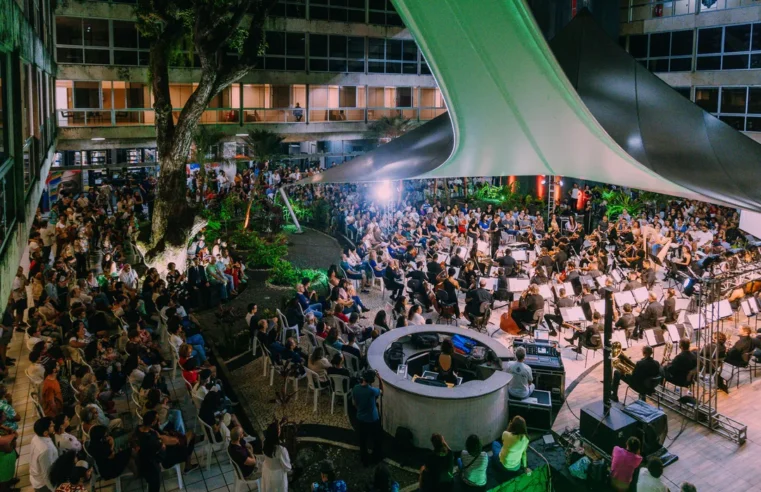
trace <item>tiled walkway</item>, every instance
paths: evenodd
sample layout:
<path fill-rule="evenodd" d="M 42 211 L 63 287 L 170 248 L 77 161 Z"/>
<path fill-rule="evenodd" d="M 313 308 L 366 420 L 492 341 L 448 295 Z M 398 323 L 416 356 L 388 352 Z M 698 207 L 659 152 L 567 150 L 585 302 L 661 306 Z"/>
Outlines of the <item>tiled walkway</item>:
<path fill-rule="evenodd" d="M 21 418 L 19 425 L 17 476 L 20 480 L 18 486 L 22 492 L 33 492 L 29 479 L 30 442 L 33 436 L 33 425 L 37 417 L 30 394 L 30 384 L 25 374 L 25 370 L 29 365 L 28 350 L 23 342 L 24 338 L 23 333 L 15 332 L 7 354 L 17 359 L 16 366 L 9 369 L 9 375 L 2 382 L 12 396 L 13 407 Z M 212 454 L 212 462 L 209 472 L 205 468 L 207 439 L 204 442 L 196 445 L 194 463 L 198 462 L 201 466 L 190 473 L 183 475 L 184 487 L 189 492 L 234 492 L 234 477 L 231 463 L 224 449 L 219 450 Z M 176 379 L 168 382 L 172 392 L 172 398 L 180 401 L 186 428 L 193 429 L 196 424 L 196 411 L 187 394 L 179 374 Z M 121 415 L 128 413 L 133 417 L 125 419 L 125 424 L 130 430 L 134 429 L 134 404 L 125 397 L 115 399 L 117 412 Z M 132 492 L 147 490 L 147 486 L 141 479 L 130 477 L 122 480 L 121 488 L 122 492 Z M 176 474 L 172 469 L 163 473 L 162 492 L 170 492 L 179 489 Z M 96 482 L 96 491 L 111 492 L 115 490 L 114 480 Z M 163 372 L 164 378 L 171 379 L 171 372 Z M 241 486 L 242 491 L 250 490 L 245 486 Z"/>

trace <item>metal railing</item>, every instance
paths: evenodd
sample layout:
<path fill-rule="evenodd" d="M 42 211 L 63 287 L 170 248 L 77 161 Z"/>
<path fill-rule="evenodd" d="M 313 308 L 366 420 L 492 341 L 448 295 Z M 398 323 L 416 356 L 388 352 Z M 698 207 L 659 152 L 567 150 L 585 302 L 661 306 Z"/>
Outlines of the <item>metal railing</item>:
<path fill-rule="evenodd" d="M 5 244 L 16 223 L 15 210 L 15 201 L 14 196 L 15 194 L 13 168 L 13 159 L 8 159 L 0 168 L 0 252 L 4 251 Z"/>
<path fill-rule="evenodd" d="M 707 13 L 739 8 L 743 8 L 761 5 L 757 0 L 674 0 L 670 1 L 656 0 L 629 0 L 628 5 L 621 7 L 620 12 L 620 22 L 624 23 L 699 13 Z"/>
<path fill-rule="evenodd" d="M 445 107 L 429 107 L 395 108 L 373 107 L 368 108 L 356 107 L 313 108 L 216 108 L 205 110 L 200 120 L 200 124 L 293 124 L 302 123 L 355 122 L 376 121 L 384 117 L 402 116 L 415 121 L 428 121 L 448 111 Z M 57 127 L 107 127 L 153 125 L 155 121 L 155 114 L 153 109 L 99 109 L 62 109 L 56 110 Z M 179 118 L 181 109 L 174 109 L 173 114 L 175 121 Z"/>

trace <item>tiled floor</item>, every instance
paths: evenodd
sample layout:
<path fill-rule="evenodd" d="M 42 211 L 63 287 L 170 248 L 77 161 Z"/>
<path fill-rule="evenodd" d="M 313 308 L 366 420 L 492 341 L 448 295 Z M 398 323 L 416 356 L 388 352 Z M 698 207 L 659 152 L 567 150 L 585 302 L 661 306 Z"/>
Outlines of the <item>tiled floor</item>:
<path fill-rule="evenodd" d="M 33 434 L 33 425 L 37 417 L 30 394 L 30 384 L 24 372 L 29 365 L 28 350 L 23 342 L 23 334 L 16 332 L 9 347 L 8 355 L 17 359 L 16 366 L 11 368 L 8 376 L 2 382 L 11 394 L 13 407 L 20 416 L 19 429 L 17 472 L 20 481 L 17 486 L 24 492 L 33 492 L 29 479 L 30 444 Z M 212 454 L 212 462 L 209 472 L 205 468 L 207 440 L 196 446 L 193 462 L 201 464 L 199 468 L 183 476 L 184 486 L 188 492 L 234 492 L 234 477 L 232 467 L 226 452 L 221 446 L 216 446 L 219 450 Z M 193 429 L 196 424 L 196 413 L 178 373 L 177 379 L 168 382 L 172 391 L 172 397 L 180 401 L 186 428 Z M 126 397 L 121 397 L 116 399 L 118 414 L 131 413 L 132 418 L 126 418 L 127 428 L 134 429 L 134 402 L 131 407 Z M 147 485 L 139 478 L 128 477 L 122 480 L 121 487 L 122 492 L 132 492 L 147 490 Z M 176 473 L 172 470 L 166 470 L 163 475 L 162 492 L 170 492 L 179 489 Z M 101 481 L 96 483 L 96 489 L 105 492 L 115 491 L 114 480 L 105 482 Z M 171 372 L 163 372 L 164 377 L 171 380 Z M 241 490 L 246 491 L 248 486 L 242 486 Z"/>

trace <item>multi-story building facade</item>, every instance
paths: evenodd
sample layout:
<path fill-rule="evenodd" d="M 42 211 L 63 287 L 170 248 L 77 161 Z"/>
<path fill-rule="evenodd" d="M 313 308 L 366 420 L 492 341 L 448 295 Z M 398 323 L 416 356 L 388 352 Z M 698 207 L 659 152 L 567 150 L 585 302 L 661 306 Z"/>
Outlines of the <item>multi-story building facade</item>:
<path fill-rule="evenodd" d="M 226 136 L 221 155 L 242 154 L 241 137 L 253 128 L 264 128 L 284 135 L 292 153 L 330 166 L 370 149 L 376 140 L 368 132 L 373 122 L 384 116 L 400 114 L 414 120 L 427 121 L 447 110 L 424 58 L 389 0 L 281 0 L 267 26 L 267 51 L 251 73 L 216 97 L 201 120 Z M 154 118 L 148 68 L 149 47 L 136 30 L 133 9 L 128 2 L 61 2 L 56 12 L 56 52 L 59 72 L 55 87 L 57 124 L 59 128 L 58 165 L 71 166 L 151 162 L 156 160 Z M 200 77 L 197 58 L 190 52 L 178 56 L 170 73 L 172 105 L 180 111 Z"/>
<path fill-rule="evenodd" d="M 42 0 L 0 0 L 0 9 L 4 12 L 0 19 L 0 299 L 8 299 L 16 270 L 26 246 L 31 224 L 46 182 L 47 175 L 53 159 L 56 134 L 54 97 L 56 69 L 53 54 L 54 16 L 49 3 Z"/>
<path fill-rule="evenodd" d="M 675 1 L 621 0 L 621 44 L 638 60 L 683 95 L 734 128 L 744 132 L 751 138 L 761 142 L 761 3 L 754 0 L 685 0 Z"/>

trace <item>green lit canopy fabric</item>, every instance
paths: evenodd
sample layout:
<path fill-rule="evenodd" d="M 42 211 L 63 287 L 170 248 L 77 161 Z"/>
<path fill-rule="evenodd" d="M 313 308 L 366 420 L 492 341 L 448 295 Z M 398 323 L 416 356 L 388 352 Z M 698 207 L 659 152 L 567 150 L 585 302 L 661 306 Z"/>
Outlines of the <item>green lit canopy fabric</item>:
<path fill-rule="evenodd" d="M 566 176 L 631 187 L 667 194 L 712 201 L 743 208 L 754 208 L 747 201 L 702 193 L 660 175 L 631 156 L 607 133 L 585 105 L 557 62 L 523 0 L 393 0 L 397 9 L 415 38 L 435 76 L 447 103 L 453 134 L 452 150 L 447 160 L 437 162 L 420 158 L 416 165 L 398 166 L 408 156 L 399 151 L 395 172 L 378 171 L 388 160 L 374 154 L 388 145 L 302 182 L 356 182 L 395 179 L 547 174 Z M 396 146 L 413 141 L 416 133 L 431 125 L 442 125 L 443 116 L 404 136 Z"/>

